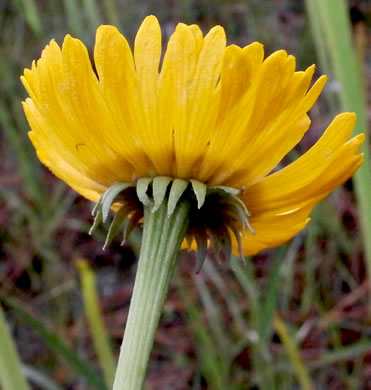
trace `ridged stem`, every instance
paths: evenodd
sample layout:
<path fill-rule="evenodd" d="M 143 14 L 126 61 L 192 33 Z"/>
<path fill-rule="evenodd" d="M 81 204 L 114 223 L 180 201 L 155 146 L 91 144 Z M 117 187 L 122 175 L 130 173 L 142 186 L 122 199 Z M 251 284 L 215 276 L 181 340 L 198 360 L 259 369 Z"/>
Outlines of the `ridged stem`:
<path fill-rule="evenodd" d="M 171 216 L 167 217 L 167 201 L 163 202 L 159 209 L 153 213 L 151 206 L 145 206 L 144 215 L 144 229 L 141 250 L 130 308 L 126 326 L 114 383 L 113 390 L 142 390 L 155 335 L 171 278 L 174 270 L 180 246 L 186 232 L 189 220 L 188 213 L 190 203 L 186 200 L 180 200 L 175 210 Z"/>

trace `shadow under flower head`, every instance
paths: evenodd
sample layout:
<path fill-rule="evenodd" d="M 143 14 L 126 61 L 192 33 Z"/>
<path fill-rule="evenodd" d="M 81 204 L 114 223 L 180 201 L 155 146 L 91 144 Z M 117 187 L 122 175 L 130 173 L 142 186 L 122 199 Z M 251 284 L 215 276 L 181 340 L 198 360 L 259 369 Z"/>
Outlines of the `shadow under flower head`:
<path fill-rule="evenodd" d="M 284 243 L 305 227 L 313 206 L 352 175 L 362 163 L 363 156 L 358 152 L 365 136 L 359 135 L 349 140 L 355 124 L 355 113 L 344 113 L 337 116 L 314 146 L 294 162 L 279 171 L 271 173 L 284 156 L 298 144 L 311 124 L 307 113 L 318 97 L 326 81 L 323 75 L 308 89 L 315 69 L 313 65 L 303 72 L 295 72 L 295 58 L 281 50 L 264 59 L 263 46 L 256 42 L 243 48 L 227 45 L 223 27 L 216 26 L 204 37 L 198 26 L 179 24 L 170 39 L 161 65 L 161 30 L 156 18 L 150 15 L 143 22 L 137 34 L 133 53 L 124 37 L 112 26 L 98 27 L 94 51 L 95 75 L 86 49 L 82 42 L 67 35 L 61 49 L 54 40 L 44 49 L 40 59 L 27 69 L 21 79 L 30 96 L 24 103 L 24 109 L 31 128 L 29 135 L 40 159 L 52 172 L 89 200 L 97 202 L 105 191 L 116 183 L 131 183 L 134 187 L 139 179 L 163 177 L 196 181 L 209 187 L 222 186 L 244 190 L 238 195 L 249 211 L 249 223 L 256 234 L 246 230 L 242 238 L 242 251 L 247 255 Z M 237 241 L 232 240 L 233 252 L 238 252 Z"/>

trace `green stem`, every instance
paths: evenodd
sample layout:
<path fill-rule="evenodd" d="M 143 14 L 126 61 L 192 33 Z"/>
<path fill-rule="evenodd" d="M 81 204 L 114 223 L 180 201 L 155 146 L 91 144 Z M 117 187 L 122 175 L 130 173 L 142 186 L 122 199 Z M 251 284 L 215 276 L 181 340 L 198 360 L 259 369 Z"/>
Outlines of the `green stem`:
<path fill-rule="evenodd" d="M 181 243 L 184 238 L 189 221 L 188 216 L 189 204 L 188 200 L 180 200 L 173 214 L 168 218 L 167 213 L 167 202 L 163 202 L 159 209 L 153 213 L 151 206 L 144 206 L 144 229 L 141 250 L 132 298 L 113 388 L 115 390 L 142 390 L 155 335 L 170 281 L 172 277 Z"/>

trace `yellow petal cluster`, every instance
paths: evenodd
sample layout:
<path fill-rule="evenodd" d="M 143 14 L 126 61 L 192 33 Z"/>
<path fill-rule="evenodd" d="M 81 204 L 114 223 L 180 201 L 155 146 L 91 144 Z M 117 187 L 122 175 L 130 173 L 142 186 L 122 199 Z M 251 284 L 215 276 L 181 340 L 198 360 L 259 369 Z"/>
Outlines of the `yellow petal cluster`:
<path fill-rule="evenodd" d="M 303 71 L 295 71 L 295 58 L 281 49 L 264 59 L 263 46 L 257 42 L 243 48 L 233 45 L 227 47 L 224 29 L 217 25 L 204 36 L 198 26 L 179 24 L 169 41 L 163 59 L 161 30 L 156 18 L 150 15 L 143 22 L 136 36 L 133 53 L 125 39 L 114 26 L 102 26 L 97 29 L 93 69 L 88 52 L 82 42 L 67 35 L 61 48 L 53 41 L 43 50 L 41 58 L 25 71 L 21 79 L 30 96 L 24 103 L 24 109 L 31 128 L 29 135 L 40 159 L 51 171 L 85 197 L 96 202 L 104 191 L 116 182 L 135 182 L 138 178 L 161 176 L 198 180 L 208 185 L 220 185 L 245 189 L 242 198 L 251 213 L 250 222 L 256 232 L 255 236 L 249 232 L 243 237 L 244 254 L 253 254 L 265 248 L 276 246 L 288 240 L 305 227 L 313 206 L 354 173 L 364 158 L 359 152 L 364 136 L 360 135 L 348 141 L 356 121 L 354 113 L 344 113 L 336 117 L 316 144 L 292 164 L 271 174 L 286 154 L 296 146 L 310 126 L 308 112 L 318 97 L 326 81 L 323 75 L 310 87 L 315 66 Z"/>

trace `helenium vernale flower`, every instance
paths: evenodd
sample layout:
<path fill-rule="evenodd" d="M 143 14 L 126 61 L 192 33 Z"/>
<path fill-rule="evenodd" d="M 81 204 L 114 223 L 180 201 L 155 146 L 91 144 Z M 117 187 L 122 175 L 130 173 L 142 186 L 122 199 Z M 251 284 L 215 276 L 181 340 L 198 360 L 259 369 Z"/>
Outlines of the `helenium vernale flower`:
<path fill-rule="evenodd" d="M 85 197 L 97 203 L 94 212 L 96 226 L 101 220 L 105 221 L 111 208 L 116 211 L 107 239 L 107 245 L 126 218 L 125 238 L 136 224 L 144 219 L 144 231 L 134 291 L 114 385 L 115 390 L 136 390 L 142 387 L 155 332 L 181 243 L 198 248 L 199 264 L 205 259 L 207 247 L 212 247 L 215 253 L 229 256 L 231 252 L 248 255 L 286 242 L 306 226 L 313 206 L 352 175 L 362 163 L 363 156 L 358 152 L 364 138 L 363 133 L 349 140 L 357 118 L 351 112 L 338 115 L 313 147 L 291 164 L 277 171 L 275 169 L 285 155 L 297 145 L 310 126 L 308 112 L 318 97 L 326 81 L 323 75 L 309 88 L 314 71 L 314 65 L 303 72 L 295 72 L 295 58 L 281 49 L 264 59 L 263 46 L 256 42 L 243 48 L 233 45 L 227 46 L 223 27 L 214 27 L 204 38 L 199 26 L 179 24 L 171 37 L 162 60 L 161 35 L 159 23 L 153 15 L 145 19 L 137 34 L 133 53 L 124 37 L 112 26 L 98 27 L 94 52 L 94 71 L 86 48 L 80 41 L 67 35 L 61 49 L 54 40 L 44 49 L 40 59 L 24 72 L 22 81 L 30 96 L 24 103 L 24 109 L 32 130 L 29 135 L 41 161 L 56 175 Z"/>
<path fill-rule="evenodd" d="M 23 105 L 32 130 L 29 134 L 41 161 L 55 174 L 88 199 L 96 202 L 107 188 L 118 182 L 136 183 L 138 179 L 163 176 L 188 180 L 194 179 L 209 186 L 225 186 L 243 190 L 239 196 L 249 210 L 249 223 L 256 234 L 246 231 L 242 238 L 243 254 L 253 254 L 265 248 L 277 246 L 291 238 L 306 226 L 310 212 L 315 204 L 354 173 L 363 160 L 358 151 L 363 139 L 363 134 L 348 141 L 355 123 L 355 115 L 351 113 L 338 114 L 320 140 L 306 153 L 290 165 L 274 173 L 270 173 L 282 159 L 301 139 L 309 127 L 310 120 L 307 114 L 321 92 L 326 80 L 322 75 L 308 91 L 314 70 L 314 65 L 303 72 L 295 72 L 295 58 L 281 49 L 263 60 L 263 46 L 256 42 L 245 47 L 227 46 L 223 27 L 214 27 L 204 38 L 198 26 L 179 24 L 170 39 L 161 65 L 161 30 L 156 18 L 151 16 L 145 19 L 137 34 L 133 55 L 125 38 L 113 26 L 101 26 L 97 31 L 94 58 L 97 75 L 93 70 L 86 47 L 78 40 L 67 35 L 61 49 L 54 40 L 45 48 L 40 59 L 24 72 L 22 81 L 30 95 Z M 236 252 L 238 244 L 234 241 L 233 246 Z"/>

